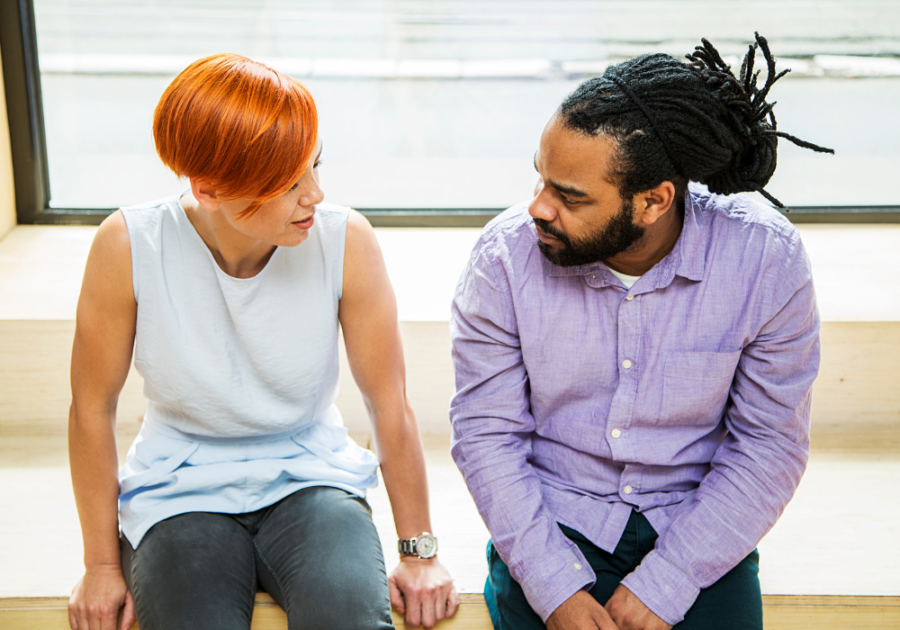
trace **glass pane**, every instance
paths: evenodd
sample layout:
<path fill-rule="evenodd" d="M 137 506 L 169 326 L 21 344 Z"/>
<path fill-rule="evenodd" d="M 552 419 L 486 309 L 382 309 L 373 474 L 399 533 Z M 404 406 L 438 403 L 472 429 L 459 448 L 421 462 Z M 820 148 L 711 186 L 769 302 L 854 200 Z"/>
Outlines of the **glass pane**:
<path fill-rule="evenodd" d="M 782 141 L 779 169 L 767 190 L 790 205 L 900 204 L 891 186 L 861 186 L 855 182 L 889 181 L 900 165 L 900 126 L 893 123 L 900 91 L 900 21 L 900 3 L 893 1 L 836 0 L 763 2 L 634 0 L 627 2 L 573 0 L 312 0 L 35 0 L 53 207 L 113 207 L 167 195 L 183 186 L 157 161 L 150 132 L 152 111 L 167 83 L 193 59 L 220 52 L 235 52 L 263 61 L 304 81 L 318 102 L 325 153 L 322 174 L 327 200 L 359 207 L 504 207 L 529 196 L 535 179 L 531 163 L 542 127 L 562 98 L 586 77 L 601 73 L 608 63 L 646 52 L 662 51 L 681 57 L 706 36 L 736 63 L 756 29 L 769 38 L 773 51 L 796 71 L 775 87 L 779 128 L 839 152 L 833 157 L 813 154 Z"/>

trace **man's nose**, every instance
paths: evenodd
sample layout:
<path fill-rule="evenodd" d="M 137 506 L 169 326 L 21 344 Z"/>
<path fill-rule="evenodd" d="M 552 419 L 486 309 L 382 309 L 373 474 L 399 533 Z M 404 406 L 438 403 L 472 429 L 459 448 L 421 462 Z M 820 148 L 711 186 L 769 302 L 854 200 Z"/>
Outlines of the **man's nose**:
<path fill-rule="evenodd" d="M 555 220 L 557 213 L 550 200 L 545 187 L 539 184 L 535 191 L 535 196 L 530 203 L 528 208 L 530 216 L 544 220 L 548 222 Z"/>

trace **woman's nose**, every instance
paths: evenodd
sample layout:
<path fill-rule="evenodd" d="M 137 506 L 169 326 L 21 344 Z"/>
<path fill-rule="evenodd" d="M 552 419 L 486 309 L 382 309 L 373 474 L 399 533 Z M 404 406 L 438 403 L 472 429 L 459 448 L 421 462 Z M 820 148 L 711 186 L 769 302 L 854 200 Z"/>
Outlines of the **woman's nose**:
<path fill-rule="evenodd" d="M 324 198 L 324 193 L 318 185 L 317 183 L 313 182 L 310 188 L 301 195 L 299 200 L 299 204 L 304 207 L 316 205 L 322 202 Z"/>

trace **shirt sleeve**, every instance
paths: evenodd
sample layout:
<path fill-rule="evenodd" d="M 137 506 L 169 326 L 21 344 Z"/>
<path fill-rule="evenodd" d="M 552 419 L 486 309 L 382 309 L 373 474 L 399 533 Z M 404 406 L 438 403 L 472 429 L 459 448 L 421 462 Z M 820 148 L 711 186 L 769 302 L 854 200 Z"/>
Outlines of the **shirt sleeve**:
<path fill-rule="evenodd" d="M 543 501 L 540 481 L 528 460 L 531 452 L 531 435 L 535 428 L 535 421 L 530 411 L 528 375 L 524 365 L 512 307 L 508 281 L 502 269 L 498 275 L 488 255 L 476 253 L 461 277 L 452 306 L 451 330 L 452 354 L 456 377 L 456 392 L 451 403 L 450 417 L 453 428 L 452 456 L 460 469 L 499 554 L 507 564 L 513 577 L 521 586 L 530 605 L 545 622 L 554 610 L 577 591 L 594 583 L 595 575 L 578 547 L 564 535 Z"/>
<path fill-rule="evenodd" d="M 736 371 L 725 416 L 727 436 L 711 462 L 711 469 L 694 494 L 675 511 L 670 528 L 659 538 L 654 549 L 622 583 L 663 620 L 672 625 L 680 622 L 702 589 L 715 583 L 749 554 L 777 520 L 797 488 L 808 461 L 811 390 L 820 363 L 819 320 L 809 262 L 796 234 L 784 255 L 785 265 L 767 269 L 772 285 L 759 334 L 744 349 Z"/>

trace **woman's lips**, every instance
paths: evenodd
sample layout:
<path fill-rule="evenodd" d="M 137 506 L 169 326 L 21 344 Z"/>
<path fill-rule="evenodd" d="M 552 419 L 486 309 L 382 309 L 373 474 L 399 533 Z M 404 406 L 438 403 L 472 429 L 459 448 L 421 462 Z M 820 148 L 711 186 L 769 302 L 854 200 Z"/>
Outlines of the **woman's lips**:
<path fill-rule="evenodd" d="M 313 226 L 314 220 L 314 214 L 300 221 L 291 222 L 292 224 L 302 229 L 308 229 Z"/>

